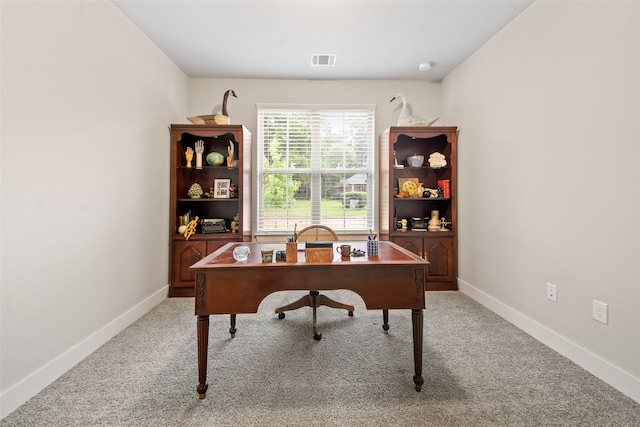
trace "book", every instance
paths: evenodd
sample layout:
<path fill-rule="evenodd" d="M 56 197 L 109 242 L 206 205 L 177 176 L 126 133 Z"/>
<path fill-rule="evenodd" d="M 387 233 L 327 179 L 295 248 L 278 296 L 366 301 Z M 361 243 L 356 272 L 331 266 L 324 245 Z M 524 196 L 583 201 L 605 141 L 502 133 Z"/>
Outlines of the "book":
<path fill-rule="evenodd" d="M 437 183 L 443 190 L 443 194 L 444 198 L 450 198 L 450 180 L 438 180 Z"/>

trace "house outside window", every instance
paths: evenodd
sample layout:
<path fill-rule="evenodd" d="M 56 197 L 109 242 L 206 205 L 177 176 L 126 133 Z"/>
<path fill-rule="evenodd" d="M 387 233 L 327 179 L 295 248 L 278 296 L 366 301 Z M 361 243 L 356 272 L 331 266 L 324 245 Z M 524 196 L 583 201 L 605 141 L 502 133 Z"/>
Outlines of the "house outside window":
<path fill-rule="evenodd" d="M 258 234 L 282 234 L 314 224 L 327 225 L 337 232 L 350 233 L 369 232 L 374 226 L 376 199 L 375 137 L 374 132 L 375 107 L 371 105 L 302 105 L 288 106 L 258 104 L 258 108 L 256 229 Z"/>

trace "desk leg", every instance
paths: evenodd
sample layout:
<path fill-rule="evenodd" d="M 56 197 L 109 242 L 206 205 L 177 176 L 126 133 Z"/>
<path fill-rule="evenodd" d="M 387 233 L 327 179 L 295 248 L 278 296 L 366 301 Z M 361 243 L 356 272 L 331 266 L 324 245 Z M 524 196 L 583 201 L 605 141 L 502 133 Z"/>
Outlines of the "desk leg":
<path fill-rule="evenodd" d="M 423 339 L 423 310 L 419 309 L 412 309 L 412 323 L 413 335 L 414 357 L 414 364 L 415 374 L 413 378 L 415 385 L 415 390 L 420 392 L 424 380 L 422 376 Z"/>
<path fill-rule="evenodd" d="M 229 331 L 231 338 L 234 338 L 237 331 L 236 326 L 236 314 L 231 314 L 230 317 L 230 327 Z"/>
<path fill-rule="evenodd" d="M 385 333 L 388 333 L 389 327 L 388 321 L 389 319 L 389 310 L 387 309 L 383 309 L 383 323 L 382 327 Z"/>
<path fill-rule="evenodd" d="M 199 315 L 197 319 L 197 335 L 198 357 L 198 371 L 199 385 L 197 386 L 197 390 L 200 399 L 204 399 L 209 385 L 206 383 L 207 371 L 208 344 L 209 324 L 209 315 Z"/>

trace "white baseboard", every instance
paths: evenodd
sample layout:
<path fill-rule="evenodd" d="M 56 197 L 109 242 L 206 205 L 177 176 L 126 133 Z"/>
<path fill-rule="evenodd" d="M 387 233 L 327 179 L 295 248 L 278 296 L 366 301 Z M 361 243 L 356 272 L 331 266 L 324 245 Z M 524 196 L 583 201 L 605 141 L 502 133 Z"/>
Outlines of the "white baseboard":
<path fill-rule="evenodd" d="M 543 325 L 480 290 L 463 280 L 458 279 L 459 290 L 468 296 L 489 309 L 536 339 L 546 345 L 621 392 L 640 403 L 640 379 L 621 369 Z"/>
<path fill-rule="evenodd" d="M 57 379 L 120 332 L 147 313 L 153 308 L 167 298 L 168 286 L 165 286 L 107 324 L 99 330 L 87 337 L 16 384 L 5 391 L 0 396 L 0 419 L 4 418 L 24 403 Z"/>

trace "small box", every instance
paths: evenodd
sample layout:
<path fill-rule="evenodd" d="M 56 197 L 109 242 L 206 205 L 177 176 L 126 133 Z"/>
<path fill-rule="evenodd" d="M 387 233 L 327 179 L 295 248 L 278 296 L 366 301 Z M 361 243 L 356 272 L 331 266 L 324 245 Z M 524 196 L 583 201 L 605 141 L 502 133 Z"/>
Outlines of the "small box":
<path fill-rule="evenodd" d="M 423 218 L 415 217 L 411 219 L 410 224 L 410 228 L 413 229 L 427 229 L 428 222 L 428 218 L 426 221 Z"/>
<path fill-rule="evenodd" d="M 305 258 L 306 262 L 311 263 L 332 262 L 333 258 L 333 244 L 330 242 L 306 242 L 305 247 Z"/>

